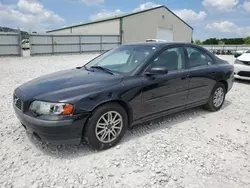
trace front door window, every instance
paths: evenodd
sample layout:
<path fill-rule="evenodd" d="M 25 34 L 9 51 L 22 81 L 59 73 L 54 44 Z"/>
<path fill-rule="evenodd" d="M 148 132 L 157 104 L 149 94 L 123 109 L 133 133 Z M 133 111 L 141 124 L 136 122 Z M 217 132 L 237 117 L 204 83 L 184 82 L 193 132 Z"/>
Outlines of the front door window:
<path fill-rule="evenodd" d="M 167 71 L 173 71 L 180 70 L 184 68 L 184 61 L 182 48 L 170 48 L 161 53 L 157 58 L 155 58 L 151 66 L 151 68 L 154 67 L 165 67 L 169 70 Z"/>

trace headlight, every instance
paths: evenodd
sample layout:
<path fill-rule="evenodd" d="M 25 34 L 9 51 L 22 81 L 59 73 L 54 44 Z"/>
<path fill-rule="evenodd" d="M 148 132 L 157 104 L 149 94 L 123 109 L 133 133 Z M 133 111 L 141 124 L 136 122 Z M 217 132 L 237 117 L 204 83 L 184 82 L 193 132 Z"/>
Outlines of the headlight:
<path fill-rule="evenodd" d="M 73 110 L 73 105 L 64 103 L 54 103 L 39 101 L 34 101 L 30 106 L 30 110 L 35 113 L 41 115 L 67 115 L 72 114 Z"/>
<path fill-rule="evenodd" d="M 234 63 L 235 64 L 243 64 L 240 60 L 236 59 Z"/>

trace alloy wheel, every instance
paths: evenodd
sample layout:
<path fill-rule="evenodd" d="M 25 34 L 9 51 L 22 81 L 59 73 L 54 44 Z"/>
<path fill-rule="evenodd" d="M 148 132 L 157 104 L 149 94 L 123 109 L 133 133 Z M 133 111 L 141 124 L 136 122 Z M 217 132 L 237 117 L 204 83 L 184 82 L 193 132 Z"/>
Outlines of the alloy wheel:
<path fill-rule="evenodd" d="M 225 96 L 224 91 L 222 87 L 219 87 L 219 89 L 218 87 L 214 93 L 213 98 L 213 103 L 216 108 L 217 108 L 222 105 L 224 98 L 224 94 Z"/>
<path fill-rule="evenodd" d="M 113 111 L 108 111 L 108 112 L 102 115 L 97 122 L 95 130 L 95 133 L 98 140 L 104 143 L 109 143 L 113 141 L 118 137 L 122 130 L 123 126 L 123 121 L 122 117 L 119 112 Z"/>

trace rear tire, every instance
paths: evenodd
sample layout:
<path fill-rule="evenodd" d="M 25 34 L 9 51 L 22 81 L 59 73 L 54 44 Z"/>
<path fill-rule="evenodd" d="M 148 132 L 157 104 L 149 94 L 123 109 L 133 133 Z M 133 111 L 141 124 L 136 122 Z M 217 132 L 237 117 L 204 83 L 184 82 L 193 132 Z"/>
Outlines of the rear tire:
<path fill-rule="evenodd" d="M 128 127 L 128 117 L 126 112 L 123 107 L 116 103 L 109 103 L 101 106 L 94 110 L 90 118 L 89 118 L 83 134 L 85 139 L 90 146 L 95 149 L 100 150 L 104 150 L 110 148 L 114 146 L 121 140 L 125 133 Z"/>
<path fill-rule="evenodd" d="M 204 107 L 210 111 L 214 112 L 220 110 L 224 103 L 226 94 L 226 90 L 224 84 L 220 82 L 218 82 L 214 87 L 209 98 L 209 101 L 208 102 Z"/>

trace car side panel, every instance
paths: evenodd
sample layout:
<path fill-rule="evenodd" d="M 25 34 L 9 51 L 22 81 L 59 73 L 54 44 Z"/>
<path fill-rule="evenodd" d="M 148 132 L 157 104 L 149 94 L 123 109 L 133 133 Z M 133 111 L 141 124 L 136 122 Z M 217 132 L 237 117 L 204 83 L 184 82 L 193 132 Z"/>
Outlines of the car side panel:
<path fill-rule="evenodd" d="M 118 93 L 116 97 L 118 99 L 127 102 L 125 103 L 129 106 L 131 113 L 131 114 L 133 121 L 139 119 L 143 114 L 142 95 L 143 82 L 143 78 L 140 76 L 134 76 L 130 77 L 126 78 L 128 79 L 124 79 L 121 85 L 121 91 L 123 92 Z"/>
<path fill-rule="evenodd" d="M 216 76 L 217 83 L 219 81 L 226 81 L 227 83 L 227 93 L 232 88 L 234 81 L 234 67 L 232 65 L 228 64 L 220 64 L 219 66 L 218 64 L 218 68 Z"/>
<path fill-rule="evenodd" d="M 82 114 L 86 113 L 91 112 L 96 108 L 101 105 L 105 103 L 115 101 L 119 102 L 124 105 L 124 103 L 130 112 L 129 116 L 130 115 L 133 121 L 134 120 L 140 118 L 143 112 L 142 109 L 141 97 L 142 83 L 142 78 L 139 76 L 133 76 L 131 77 L 125 77 L 122 82 L 116 85 L 112 86 L 108 88 L 102 89 L 93 93 L 89 93 L 84 96 L 80 96 L 82 97 L 76 105 L 77 112 L 76 113 Z"/>
<path fill-rule="evenodd" d="M 185 77 L 185 71 L 183 70 L 181 71 L 171 72 L 165 75 L 159 75 L 152 77 L 154 78 L 146 77 L 144 78 L 143 83 L 144 86 L 142 92 L 142 99 L 144 108 L 143 110 L 143 114 L 145 117 L 151 115 L 162 112 L 168 110 L 180 107 L 184 107 L 187 101 L 188 91 L 188 87 L 189 79 Z"/>
<path fill-rule="evenodd" d="M 218 66 L 216 65 L 211 65 L 207 66 L 201 66 L 189 69 L 188 71 L 188 75 L 190 79 L 189 88 L 188 100 L 187 104 L 194 103 L 201 101 L 208 100 L 209 97 L 213 88 L 217 81 L 216 82 L 216 78 L 218 73 Z"/>

